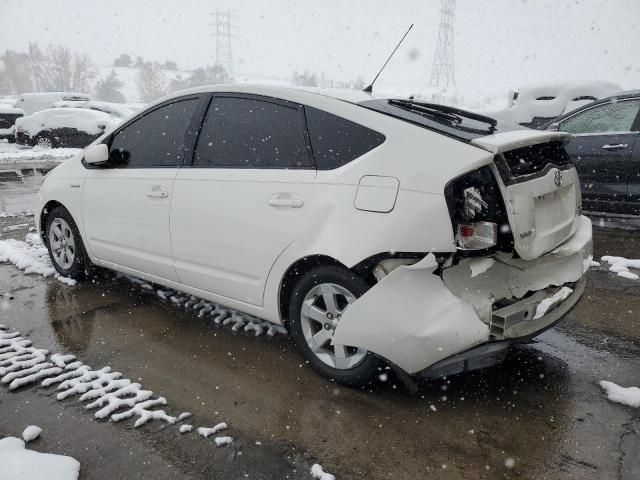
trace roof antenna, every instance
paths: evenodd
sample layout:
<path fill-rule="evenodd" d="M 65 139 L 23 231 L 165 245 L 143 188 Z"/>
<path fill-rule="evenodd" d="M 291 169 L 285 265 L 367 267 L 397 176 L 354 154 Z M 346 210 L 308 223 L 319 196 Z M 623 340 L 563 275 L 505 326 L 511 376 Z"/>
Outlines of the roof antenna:
<path fill-rule="evenodd" d="M 373 86 L 377 79 L 384 69 L 395 53 L 406 37 L 411 29 L 413 28 L 414 24 L 411 24 L 410 26 L 400 41 L 395 48 L 382 67 L 373 80 L 370 85 L 366 87 L 363 91 L 369 93 L 373 92 Z"/>

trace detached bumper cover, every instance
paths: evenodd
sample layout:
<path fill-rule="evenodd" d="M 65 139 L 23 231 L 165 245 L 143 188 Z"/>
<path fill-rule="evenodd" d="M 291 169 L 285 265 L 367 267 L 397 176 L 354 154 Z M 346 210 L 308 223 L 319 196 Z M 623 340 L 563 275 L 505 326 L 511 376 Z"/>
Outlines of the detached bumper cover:
<path fill-rule="evenodd" d="M 535 336 L 556 322 L 576 304 L 584 290 L 584 274 L 589 267 L 592 257 L 591 222 L 585 217 L 581 217 L 575 235 L 552 252 L 532 261 L 511 258 L 507 255 L 496 255 L 488 268 L 484 266 L 480 274 L 472 259 L 465 259 L 453 267 L 445 269 L 441 277 L 434 274 L 437 266 L 434 255 L 428 255 L 416 265 L 398 267 L 350 306 L 343 315 L 333 337 L 334 343 L 364 348 L 387 359 L 409 374 L 416 374 L 444 360 L 481 345 Z M 561 287 L 571 288 L 571 293 L 558 301 L 552 301 Z M 548 307 L 543 315 L 536 315 L 538 305 L 546 299 Z"/>

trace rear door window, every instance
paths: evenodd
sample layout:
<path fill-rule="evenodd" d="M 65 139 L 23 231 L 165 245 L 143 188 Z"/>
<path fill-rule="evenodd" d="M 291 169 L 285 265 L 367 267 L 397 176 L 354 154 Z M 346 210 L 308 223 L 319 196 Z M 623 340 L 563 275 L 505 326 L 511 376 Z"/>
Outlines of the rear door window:
<path fill-rule="evenodd" d="M 214 96 L 207 112 L 199 137 L 193 163 L 195 167 L 276 169 L 313 168 L 305 135 L 304 118 L 301 105 L 275 102 L 253 98 L 226 96 Z"/>
<path fill-rule="evenodd" d="M 560 124 L 560 130 L 566 132 L 574 134 L 592 134 L 612 132 L 622 133 L 631 131 L 637 116 L 640 108 L 640 100 L 626 100 L 599 105 L 581 112 L 567 119 Z"/>
<path fill-rule="evenodd" d="M 305 107 L 306 119 L 312 148 L 318 170 L 331 170 L 342 166 L 356 159 L 384 142 L 386 138 L 382 134 L 363 126 L 333 114 L 311 107 Z"/>
<path fill-rule="evenodd" d="M 186 148 L 186 138 L 192 117 L 198 104 L 198 97 L 174 102 L 151 111 L 116 133 L 111 141 L 110 150 L 110 155 L 116 157 L 120 166 L 127 168 L 176 167 L 181 165 Z"/>

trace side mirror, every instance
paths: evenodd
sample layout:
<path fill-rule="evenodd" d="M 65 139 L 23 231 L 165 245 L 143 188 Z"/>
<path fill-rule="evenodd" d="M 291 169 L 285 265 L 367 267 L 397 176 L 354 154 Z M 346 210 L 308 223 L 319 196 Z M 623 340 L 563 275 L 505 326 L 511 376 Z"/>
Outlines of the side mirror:
<path fill-rule="evenodd" d="M 547 130 L 554 131 L 559 131 L 560 129 L 560 124 L 558 123 L 553 123 L 548 126 Z"/>
<path fill-rule="evenodd" d="M 91 165 L 100 164 L 106 163 L 109 159 L 109 152 L 108 148 L 106 144 L 98 144 L 87 147 L 84 154 L 84 159 L 86 163 Z"/>

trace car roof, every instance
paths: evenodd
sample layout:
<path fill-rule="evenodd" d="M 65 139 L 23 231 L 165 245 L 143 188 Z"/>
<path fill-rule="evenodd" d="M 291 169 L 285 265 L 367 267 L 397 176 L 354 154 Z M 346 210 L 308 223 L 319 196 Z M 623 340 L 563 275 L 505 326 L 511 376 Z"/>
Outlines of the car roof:
<path fill-rule="evenodd" d="M 169 100 L 191 94 L 223 92 L 228 93 L 241 93 L 268 96 L 276 98 L 286 98 L 291 96 L 292 92 L 304 95 L 314 96 L 318 95 L 355 104 L 365 101 L 374 99 L 391 98 L 399 98 L 394 96 L 379 95 L 358 90 L 331 88 L 288 86 L 265 84 L 247 84 L 223 84 L 200 86 L 174 92 L 157 100 L 152 104 L 157 104 L 165 102 Z"/>
<path fill-rule="evenodd" d="M 567 117 L 571 116 L 580 111 L 588 109 L 598 105 L 610 102 L 613 100 L 624 100 L 636 98 L 640 98 L 640 90 L 629 90 L 621 92 L 594 101 L 573 110 L 565 113 L 539 126 L 538 129 L 546 129 L 552 124 L 563 120 Z"/>

